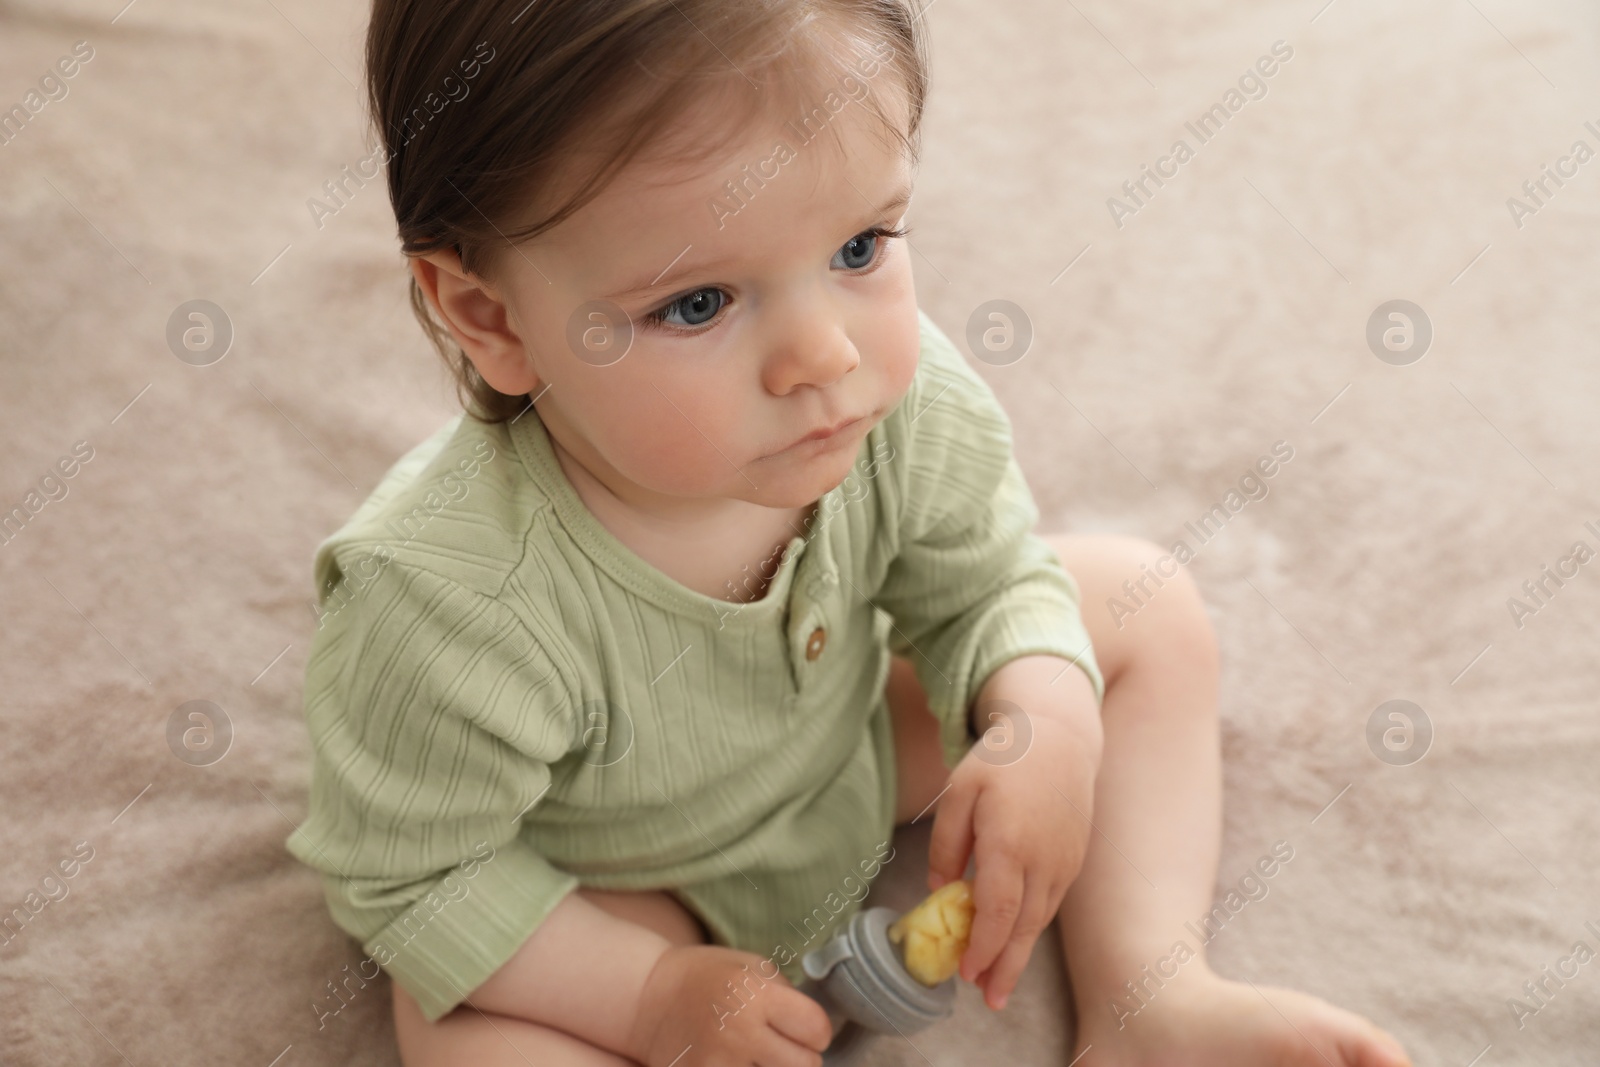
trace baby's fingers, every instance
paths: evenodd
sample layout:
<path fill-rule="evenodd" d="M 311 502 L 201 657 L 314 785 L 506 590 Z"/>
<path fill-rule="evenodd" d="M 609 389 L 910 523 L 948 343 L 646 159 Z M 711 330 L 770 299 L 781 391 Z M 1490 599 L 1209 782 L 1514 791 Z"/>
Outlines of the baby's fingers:
<path fill-rule="evenodd" d="M 768 1029 L 755 1043 L 755 1063 L 763 1067 L 821 1067 L 823 1060 L 821 1053 L 794 1041 L 773 1029 Z"/>
<path fill-rule="evenodd" d="M 966 871 L 973 843 L 973 814 L 976 796 L 975 791 L 967 787 L 950 786 L 938 802 L 929 844 L 929 887 L 934 890 L 946 883 L 962 878 Z"/>
<path fill-rule="evenodd" d="M 1014 989 L 1040 935 L 1052 917 L 1050 895 L 1035 877 L 1029 880 L 1019 915 L 1008 940 L 995 963 L 981 978 L 987 1005 L 994 1010 L 1001 1009 Z"/>
<path fill-rule="evenodd" d="M 1022 909 L 1024 884 L 1022 864 L 1014 848 L 981 837 L 977 843 L 976 869 L 973 884 L 974 917 L 970 942 L 959 971 L 965 980 L 973 981 L 992 965 L 1011 937 Z"/>
<path fill-rule="evenodd" d="M 817 1001 L 785 985 L 774 999 L 767 1023 L 777 1034 L 807 1050 L 823 1051 L 830 1045 L 833 1035 L 832 1024 L 826 1012 Z"/>

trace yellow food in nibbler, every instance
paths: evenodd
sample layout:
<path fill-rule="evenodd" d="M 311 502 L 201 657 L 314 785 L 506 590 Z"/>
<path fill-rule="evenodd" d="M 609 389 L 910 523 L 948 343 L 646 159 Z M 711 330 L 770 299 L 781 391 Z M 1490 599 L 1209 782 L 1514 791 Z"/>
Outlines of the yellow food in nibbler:
<path fill-rule="evenodd" d="M 957 972 L 960 960 L 969 943 L 975 907 L 972 898 L 970 885 L 963 879 L 942 885 L 917 906 L 900 917 L 888 929 L 888 937 L 894 945 L 904 942 L 903 955 L 907 972 L 922 984 L 931 987 L 939 985 Z"/>

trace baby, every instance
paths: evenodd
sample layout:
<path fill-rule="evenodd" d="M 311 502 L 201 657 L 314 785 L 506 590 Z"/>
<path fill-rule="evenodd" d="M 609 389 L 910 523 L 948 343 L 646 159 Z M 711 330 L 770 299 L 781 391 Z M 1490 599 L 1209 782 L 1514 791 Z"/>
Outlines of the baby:
<path fill-rule="evenodd" d="M 319 620 L 304 693 L 314 759 L 309 813 L 288 847 L 323 874 L 332 916 L 392 978 L 396 1031 L 406 1065 L 817 1065 L 833 1034 L 825 1011 L 796 988 L 800 959 L 846 923 L 894 852 L 894 827 L 932 817 L 929 888 L 969 877 L 977 912 L 959 973 L 1002 1010 L 1041 933 L 1057 918 L 1076 1014 L 1074 1062 L 1096 1065 L 1408 1064 L 1397 1041 L 1365 1020 L 1308 995 L 1219 978 L 1187 931 L 1210 907 L 1221 835 L 1216 650 L 1203 605 L 1186 575 L 1165 580 L 1125 628 L 1078 605 L 1103 603 L 1161 550 L 1134 539 L 1043 536 L 997 399 L 916 303 L 905 227 L 926 81 L 922 17 L 896 0 L 376 0 L 366 47 L 370 97 L 418 317 L 454 371 L 466 411 L 403 457 L 315 558 Z M 1149 969 L 1176 956 L 1183 966 L 1157 982 Z"/>

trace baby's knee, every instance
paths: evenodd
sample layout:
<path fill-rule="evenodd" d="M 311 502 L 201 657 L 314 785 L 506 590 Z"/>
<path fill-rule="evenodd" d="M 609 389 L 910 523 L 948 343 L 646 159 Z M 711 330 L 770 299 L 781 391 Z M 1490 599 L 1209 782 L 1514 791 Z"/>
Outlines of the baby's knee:
<path fill-rule="evenodd" d="M 1207 644 L 1213 634 L 1203 595 L 1189 568 L 1170 551 L 1153 542 L 1140 539 L 1129 539 L 1130 567 L 1137 567 L 1139 573 L 1138 588 L 1143 593 L 1153 583 L 1160 596 L 1153 591 L 1147 595 L 1153 608 L 1158 600 L 1164 601 L 1163 621 L 1174 629 L 1179 637 Z"/>
<path fill-rule="evenodd" d="M 1215 633 L 1199 587 L 1184 562 L 1168 549 L 1146 539 L 1127 536 L 1085 535 L 1047 538 L 1079 586 L 1082 612 L 1098 655 L 1103 653 L 1114 673 L 1144 657 L 1180 657 L 1202 664 L 1215 663 L 1217 652 Z"/>
<path fill-rule="evenodd" d="M 1159 658 L 1179 655 L 1205 665 L 1215 665 L 1218 653 L 1215 631 L 1200 588 L 1190 571 L 1168 550 L 1150 541 L 1129 538 L 1127 548 L 1129 570 L 1136 570 L 1139 578 L 1133 583 L 1144 601 L 1139 614 L 1149 616 L 1147 627 L 1153 636 L 1151 653 Z"/>

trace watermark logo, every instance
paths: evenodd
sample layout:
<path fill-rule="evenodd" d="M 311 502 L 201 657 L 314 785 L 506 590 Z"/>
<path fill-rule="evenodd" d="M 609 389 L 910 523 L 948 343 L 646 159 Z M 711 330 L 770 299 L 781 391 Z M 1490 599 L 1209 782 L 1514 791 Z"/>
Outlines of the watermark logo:
<path fill-rule="evenodd" d="M 0 913 L 0 948 L 10 943 L 50 904 L 63 902 L 71 893 L 70 880 L 79 874 L 83 866 L 94 858 L 95 850 L 88 841 L 79 841 L 73 848 L 72 855 L 59 859 L 55 868 L 41 878 L 36 889 L 31 887 L 21 902 Z"/>
<path fill-rule="evenodd" d="M 319 632 L 331 617 L 362 596 L 397 556 L 396 548 L 407 546 L 422 534 L 431 520 L 451 504 L 459 502 L 470 492 L 470 480 L 477 477 L 485 465 L 497 457 L 494 446 L 480 439 L 471 450 L 477 458 L 465 457 L 458 459 L 457 464 L 426 490 L 408 513 L 391 515 L 384 524 L 398 539 L 392 543 L 379 543 L 372 551 L 352 560 L 340 561 L 341 575 L 337 581 L 330 580 L 323 592 L 311 605 Z"/>
<path fill-rule="evenodd" d="M 1585 940 L 1574 941 L 1568 954 L 1557 959 L 1553 965 L 1544 965 L 1533 980 L 1525 981 L 1522 985 L 1525 1000 L 1514 997 L 1507 998 L 1507 1006 L 1517 1024 L 1519 1030 L 1525 1029 L 1529 1018 L 1535 1016 L 1547 1006 L 1567 983 L 1579 977 L 1582 967 L 1595 958 L 1596 952 Z M 1585 923 L 1585 930 L 1600 942 L 1600 927 L 1592 920 Z"/>
<path fill-rule="evenodd" d="M 208 366 L 221 360 L 230 349 L 233 338 L 233 329 L 230 318 L 220 306 L 208 300 L 197 299 L 185 302 L 174 309 L 167 322 L 166 338 L 169 349 L 180 360 L 192 366 Z"/>
<path fill-rule="evenodd" d="M 1526 224 L 1526 219 L 1537 214 L 1567 182 L 1577 177 L 1581 167 L 1595 156 L 1595 151 L 1581 138 L 1572 143 L 1568 154 L 1558 158 L 1551 164 L 1542 164 L 1540 174 L 1522 184 L 1521 190 L 1525 198 L 1507 197 L 1506 205 L 1513 225 L 1520 231 Z M 1590 134 L 1600 137 L 1600 128 L 1592 121 L 1584 121 L 1584 127 Z"/>
<path fill-rule="evenodd" d="M 1367 746 L 1379 760 L 1392 766 L 1408 766 L 1422 759 L 1430 747 L 1433 739 L 1433 728 L 1427 713 L 1416 703 L 1402 699 L 1393 699 L 1379 705 L 1370 715 L 1366 727 Z"/>
<path fill-rule="evenodd" d="M 407 145 L 439 114 L 450 104 L 463 102 L 471 92 L 470 83 L 495 56 L 496 51 L 486 40 L 478 44 L 472 57 L 458 61 L 459 76 L 454 72 L 444 77 L 438 91 L 429 91 L 402 121 L 400 131 L 400 147 Z M 351 164 L 344 165 L 338 174 L 323 183 L 322 191 L 326 199 L 307 198 L 306 205 L 313 223 L 319 231 L 323 229 L 327 218 L 337 215 L 353 201 L 356 193 L 377 177 L 392 155 L 387 144 L 381 144 L 366 156 Z"/>
<path fill-rule="evenodd" d="M 885 441 L 874 446 L 870 457 L 858 459 L 851 473 L 837 486 L 822 497 L 813 511 L 805 517 L 804 529 L 793 527 L 806 546 L 849 505 L 866 498 L 869 492 L 868 482 L 875 477 L 886 464 L 895 458 L 894 446 Z M 737 589 L 731 579 L 725 581 L 729 603 L 717 606 L 718 630 L 724 629 L 729 618 L 737 616 L 746 604 L 764 595 L 767 584 L 778 571 L 788 547 L 787 542 L 779 546 L 758 565 L 753 577 L 748 563 L 742 567 L 742 589 Z M 838 579 L 831 575 L 821 579 L 831 584 Z"/>
<path fill-rule="evenodd" d="M 1274 444 L 1271 454 L 1259 457 L 1253 469 L 1246 469 L 1237 484 L 1195 521 L 1184 523 L 1185 532 L 1195 539 L 1196 545 L 1181 537 L 1174 542 L 1171 552 L 1162 556 L 1152 564 L 1142 564 L 1139 578 L 1124 580 L 1122 588 L 1126 598 L 1107 597 L 1106 608 L 1120 631 L 1128 618 L 1137 614 L 1154 599 L 1154 595 L 1196 557 L 1199 551 L 1218 535 L 1231 517 L 1244 509 L 1249 503 L 1266 499 L 1270 492 L 1268 481 L 1295 456 L 1293 445 L 1281 440 Z"/>
<path fill-rule="evenodd" d="M 772 181 L 779 177 L 782 168 L 799 157 L 799 150 L 819 137 L 831 121 L 851 103 L 864 101 L 869 91 L 868 84 L 894 57 L 894 48 L 887 42 L 878 42 L 871 50 L 876 55 L 860 54 L 852 65 L 853 74 L 846 74 L 835 89 L 830 89 L 819 104 L 800 114 L 798 121 L 789 118 L 783 125 L 784 136 L 775 142 L 766 159 L 743 165 L 735 176 L 724 183 L 722 195 L 708 200 L 709 211 L 719 231 L 745 207 Z"/>
<path fill-rule="evenodd" d="M 1007 766 L 1017 762 L 1028 752 L 1033 735 L 1030 718 L 1021 707 L 1010 701 L 1002 699 L 992 699 L 980 703 L 979 708 L 982 719 L 987 725 L 977 743 L 969 750 L 977 759 L 994 766 Z"/>
<path fill-rule="evenodd" d="M 1507 606 L 1512 622 L 1518 630 L 1524 628 L 1526 618 L 1536 614 L 1550 603 L 1558 592 L 1571 580 L 1578 576 L 1583 565 L 1594 559 L 1596 554 L 1585 540 L 1574 541 L 1570 553 L 1557 559 L 1553 570 L 1550 565 L 1542 566 L 1539 575 L 1522 583 L 1521 590 L 1526 599 L 1508 597 Z M 1591 521 L 1585 523 L 1586 529 L 1600 537 L 1600 526 Z"/>
<path fill-rule="evenodd" d="M 1034 335 L 1031 319 L 1020 306 L 1010 300 L 994 299 L 979 305 L 969 317 L 966 328 L 966 338 L 969 350 L 977 360 L 993 366 L 1007 366 L 1020 361 L 1028 351 Z"/>
<path fill-rule="evenodd" d="M 580 741 L 585 753 L 584 762 L 590 766 L 607 767 L 617 764 L 631 751 L 635 733 L 631 717 L 621 706 L 602 698 L 587 702 L 583 707 Z"/>
<path fill-rule="evenodd" d="M 177 758 L 191 766 L 202 767 L 213 765 L 221 760 L 231 748 L 233 732 L 230 718 L 220 706 L 208 700 L 190 700 L 178 706 L 169 717 L 166 729 L 167 746 Z"/>
<path fill-rule="evenodd" d="M 21 134 L 28 124 L 50 103 L 64 100 L 70 92 L 69 80 L 77 75 L 83 67 L 95 57 L 95 50 L 87 40 L 78 40 L 73 46 L 71 54 L 58 57 L 53 69 L 47 69 L 37 81 L 37 88 L 30 88 L 19 103 L 0 108 L 0 147 L 7 145 Z"/>
<path fill-rule="evenodd" d="M 752 974 L 748 963 L 741 968 L 745 973 L 737 986 L 732 980 L 725 983 L 726 994 L 710 1004 L 720 1030 L 747 1005 L 792 962 L 799 958 L 806 945 L 826 935 L 836 935 L 840 919 L 847 909 L 859 904 L 868 894 L 872 883 L 884 867 L 895 858 L 896 851 L 890 841 L 882 841 L 875 847 L 874 856 L 860 860 L 854 870 L 844 876 L 836 889 L 830 889 L 822 901 L 801 919 L 804 929 L 791 919 L 786 921 L 801 939 L 799 950 L 783 940 L 778 943 L 770 955 L 759 960 Z"/>
<path fill-rule="evenodd" d="M 1422 359 L 1430 347 L 1433 334 L 1431 321 L 1423 309 L 1411 301 L 1398 299 L 1388 301 L 1378 306 L 1369 317 L 1366 328 L 1366 338 L 1369 348 L 1377 358 L 1390 365 L 1401 366 L 1413 364 Z"/>
<path fill-rule="evenodd" d="M 1292 46 L 1280 39 L 1272 43 L 1269 55 L 1264 54 L 1237 79 L 1237 88 L 1229 87 L 1218 101 L 1183 126 L 1197 141 L 1194 147 L 1182 136 L 1174 141 L 1168 154 L 1158 157 L 1152 164 L 1141 164 L 1139 176 L 1121 184 L 1122 196 L 1108 196 L 1106 203 L 1111 220 L 1120 231 L 1127 221 L 1150 203 L 1155 193 L 1180 174 L 1182 167 L 1194 158 L 1198 150 L 1218 135 L 1233 116 L 1241 112 L 1248 103 L 1263 99 L 1269 92 L 1268 81 L 1295 55 Z"/>
<path fill-rule="evenodd" d="M 1199 956 L 1201 949 L 1211 943 L 1229 923 L 1249 905 L 1263 901 L 1270 893 L 1269 880 L 1276 876 L 1295 856 L 1294 848 L 1288 841 L 1280 840 L 1274 843 L 1269 853 L 1261 856 L 1200 920 L 1199 927 L 1192 921 L 1184 922 L 1185 929 L 1196 939 L 1192 947 L 1187 938 L 1180 938 L 1174 942 L 1167 954 L 1142 967 L 1136 977 L 1123 982 L 1122 990 L 1109 1001 L 1109 1010 L 1121 1029 L 1153 1001 L 1167 982 L 1177 977 L 1183 965 Z"/>
<path fill-rule="evenodd" d="M 61 456 L 53 469 L 49 469 L 38 481 L 37 488 L 30 488 L 19 503 L 6 510 L 0 510 L 0 545 L 9 544 L 48 504 L 63 500 L 69 493 L 68 480 L 75 476 L 95 455 L 93 446 L 84 439 L 74 443 L 71 455 Z"/>
<path fill-rule="evenodd" d="M 478 841 L 473 848 L 473 853 L 445 872 L 436 883 L 391 922 L 383 939 L 374 943 L 372 955 L 359 960 L 353 972 L 349 963 L 324 985 L 328 992 L 310 1004 L 318 1022 L 318 1032 L 325 1029 L 329 1018 L 337 1017 L 378 974 L 381 969 L 388 966 L 445 908 L 462 901 L 470 895 L 471 888 L 463 879 L 474 879 L 484 866 L 496 857 L 496 849 L 486 841 Z M 391 939 L 396 933 L 403 939 L 395 945 Z"/>
<path fill-rule="evenodd" d="M 615 364 L 627 354 L 635 337 L 631 318 L 617 304 L 604 300 L 593 300 L 580 305 L 568 319 L 566 334 L 569 348 L 578 359 L 595 367 L 605 367 Z"/>

